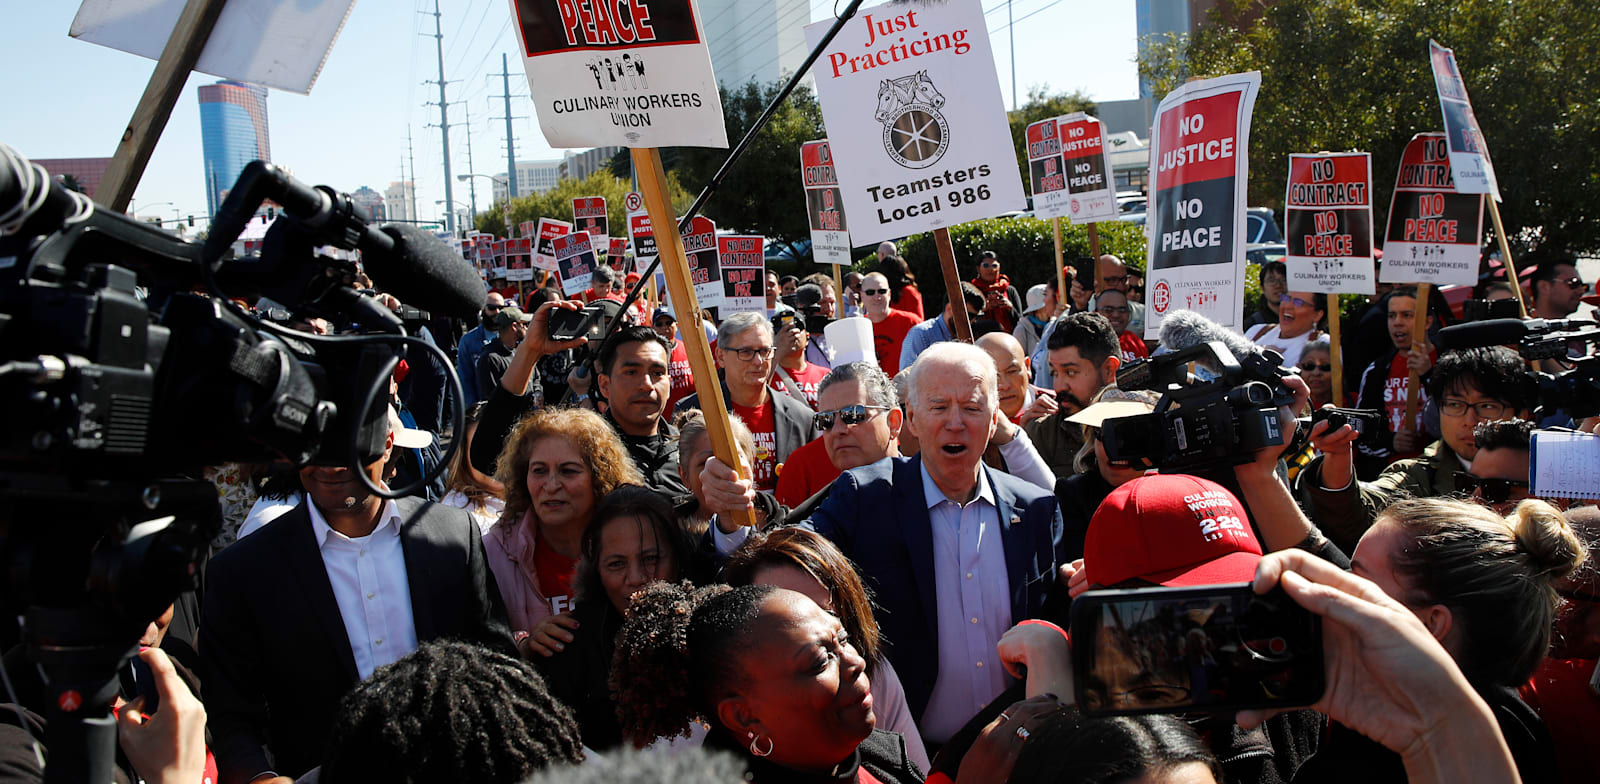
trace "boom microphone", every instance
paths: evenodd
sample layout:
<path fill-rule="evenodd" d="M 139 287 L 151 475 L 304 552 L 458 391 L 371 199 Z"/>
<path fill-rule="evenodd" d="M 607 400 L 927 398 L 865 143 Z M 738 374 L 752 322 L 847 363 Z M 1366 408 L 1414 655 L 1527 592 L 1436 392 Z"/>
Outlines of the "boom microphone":
<path fill-rule="evenodd" d="M 405 303 L 428 311 L 445 313 L 469 320 L 475 319 L 485 302 L 485 288 L 477 274 L 461 255 L 433 234 L 408 224 L 387 224 L 380 231 L 392 239 L 392 255 L 377 264 L 367 264 L 367 269 L 374 281 Z"/>
<path fill-rule="evenodd" d="M 1594 322 L 1583 320 L 1560 320 L 1501 318 L 1454 325 L 1440 330 L 1436 337 L 1436 344 L 1440 351 L 1516 344 L 1527 336 L 1582 329 L 1595 326 Z"/>
<path fill-rule="evenodd" d="M 1178 310 L 1164 317 L 1159 330 L 1160 350 L 1167 352 L 1179 351 L 1214 341 L 1221 341 L 1237 358 L 1258 352 L 1259 348 L 1240 333 L 1224 326 L 1192 310 Z"/>

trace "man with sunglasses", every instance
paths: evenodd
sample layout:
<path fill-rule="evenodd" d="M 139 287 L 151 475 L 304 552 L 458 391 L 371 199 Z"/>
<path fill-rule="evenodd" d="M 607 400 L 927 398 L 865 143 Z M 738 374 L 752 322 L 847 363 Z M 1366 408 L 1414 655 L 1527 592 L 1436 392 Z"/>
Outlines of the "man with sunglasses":
<path fill-rule="evenodd" d="M 880 272 L 871 272 L 863 278 L 860 289 L 862 300 L 863 314 L 871 321 L 876 352 L 880 368 L 891 378 L 900 371 L 902 348 L 908 334 L 918 323 L 916 316 L 890 307 L 890 292 L 887 278 Z"/>
<path fill-rule="evenodd" d="M 457 346 L 456 370 L 461 383 L 465 408 L 488 396 L 480 393 L 477 384 L 477 363 L 485 348 L 497 336 L 490 329 L 490 322 L 505 305 L 505 298 L 497 292 L 489 292 L 480 314 L 480 323 L 463 335 Z"/>
<path fill-rule="evenodd" d="M 1352 446 L 1359 436 L 1349 424 L 1334 431 L 1319 422 L 1311 431 L 1312 443 L 1322 455 L 1311 461 L 1295 478 L 1296 493 L 1309 516 L 1335 544 L 1349 553 L 1382 509 L 1399 497 L 1440 497 L 1464 490 L 1457 483 L 1457 473 L 1471 466 L 1480 449 L 1475 434 L 1481 422 L 1528 418 L 1537 401 L 1537 380 L 1515 352 L 1499 346 L 1445 352 L 1432 371 L 1431 392 L 1439 410 L 1441 439 L 1426 447 L 1419 457 L 1393 462 L 1372 482 L 1355 480 Z"/>
<path fill-rule="evenodd" d="M 1492 508 L 1502 516 L 1508 515 L 1520 501 L 1530 497 L 1530 471 L 1531 437 L 1535 427 L 1534 423 L 1521 419 L 1482 422 L 1474 430 L 1474 439 L 1478 447 L 1469 470 L 1458 472 L 1455 478 L 1459 493 L 1469 493 L 1474 501 Z M 1567 499 L 1544 499 L 1559 509 L 1565 509 L 1569 503 Z"/>
<path fill-rule="evenodd" d="M 969 282 L 985 297 L 983 312 L 997 323 L 1001 330 L 1008 333 L 1015 329 L 1017 319 L 1023 308 L 1021 296 L 1008 277 L 1001 272 L 1001 264 L 993 250 L 984 250 L 977 259 L 978 275 Z"/>
<path fill-rule="evenodd" d="M 727 317 L 718 328 L 715 353 L 719 368 L 723 369 L 723 390 L 731 413 L 736 414 L 748 425 L 755 439 L 755 465 L 751 466 L 757 489 L 769 491 L 775 489 L 779 465 L 785 462 L 795 450 L 813 438 L 812 409 L 786 394 L 773 394 L 768 385 L 775 365 L 776 349 L 771 324 L 764 312 L 743 312 Z M 677 405 L 678 412 L 700 407 L 697 395 L 689 395 Z"/>
<path fill-rule="evenodd" d="M 1536 266 L 1530 276 L 1530 284 L 1533 294 L 1533 315 L 1547 319 L 1564 319 L 1576 311 L 1587 288 L 1573 263 L 1567 260 L 1544 259 Z"/>
<path fill-rule="evenodd" d="M 823 493 L 842 472 L 899 454 L 898 439 L 902 429 L 903 417 L 892 380 L 873 362 L 854 362 L 834 368 L 822 379 L 818 393 L 818 411 L 813 418 L 814 429 L 822 435 L 796 450 L 785 464 L 774 494 L 780 503 L 795 508 L 791 514 L 802 520 L 827 495 Z"/>

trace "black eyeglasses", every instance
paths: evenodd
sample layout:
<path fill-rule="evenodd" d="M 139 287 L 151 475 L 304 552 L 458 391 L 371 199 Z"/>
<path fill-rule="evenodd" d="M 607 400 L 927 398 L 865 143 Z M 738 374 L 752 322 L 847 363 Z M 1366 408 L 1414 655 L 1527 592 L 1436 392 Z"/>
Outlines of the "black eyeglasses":
<path fill-rule="evenodd" d="M 869 405 L 854 404 L 830 411 L 819 412 L 813 415 L 813 426 L 822 433 L 831 430 L 836 419 L 843 421 L 848 426 L 859 425 L 869 420 L 876 415 L 875 412 L 888 411 L 888 407 Z"/>
<path fill-rule="evenodd" d="M 888 288 L 882 289 L 863 289 L 861 293 L 865 296 L 870 296 L 885 295 L 889 293 Z"/>
<path fill-rule="evenodd" d="M 1125 284 L 1128 280 L 1128 276 L 1124 275 L 1120 276 L 1105 276 L 1101 279 L 1105 285 L 1112 285 Z"/>
<path fill-rule="evenodd" d="M 1507 406 L 1497 401 L 1484 401 L 1474 404 L 1459 399 L 1447 398 L 1440 406 L 1441 412 L 1448 416 L 1457 417 L 1464 416 L 1468 410 L 1472 410 L 1480 420 L 1487 421 L 1497 420 L 1504 416 L 1507 410 Z"/>
<path fill-rule="evenodd" d="M 735 355 L 743 362 L 750 362 L 758 356 L 764 362 L 768 360 L 775 354 L 775 347 L 745 348 L 736 348 L 730 347 L 725 350 Z"/>
<path fill-rule="evenodd" d="M 1103 314 L 1122 314 L 1131 313 L 1131 306 L 1100 306 L 1098 311 Z"/>
<path fill-rule="evenodd" d="M 1503 503 L 1511 499 L 1515 490 L 1520 489 L 1524 491 L 1521 496 L 1526 497 L 1526 491 L 1530 486 L 1530 481 L 1499 478 L 1484 478 L 1465 471 L 1457 471 L 1454 475 L 1457 488 L 1464 493 L 1477 493 L 1485 501 L 1492 504 Z"/>

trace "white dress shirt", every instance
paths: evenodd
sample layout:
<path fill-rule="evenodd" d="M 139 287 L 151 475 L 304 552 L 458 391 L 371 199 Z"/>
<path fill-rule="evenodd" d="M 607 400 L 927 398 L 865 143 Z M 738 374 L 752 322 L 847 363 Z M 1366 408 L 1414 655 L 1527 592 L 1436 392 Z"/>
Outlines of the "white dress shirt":
<path fill-rule="evenodd" d="M 386 499 L 378 526 L 368 535 L 353 539 L 330 528 L 314 501 L 307 504 L 315 538 L 334 594 L 360 678 L 366 680 L 377 667 L 394 662 L 416 649 L 418 645 L 404 554 L 400 537 L 401 518 L 394 502 Z"/>

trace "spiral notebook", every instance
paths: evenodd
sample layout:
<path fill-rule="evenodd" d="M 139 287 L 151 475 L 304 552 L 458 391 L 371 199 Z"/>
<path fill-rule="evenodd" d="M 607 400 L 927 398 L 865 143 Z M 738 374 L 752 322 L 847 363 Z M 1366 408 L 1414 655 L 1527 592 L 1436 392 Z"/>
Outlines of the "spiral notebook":
<path fill-rule="evenodd" d="M 1578 432 L 1541 430 L 1533 432 L 1530 459 L 1531 495 L 1542 498 L 1600 499 L 1600 435 Z"/>

